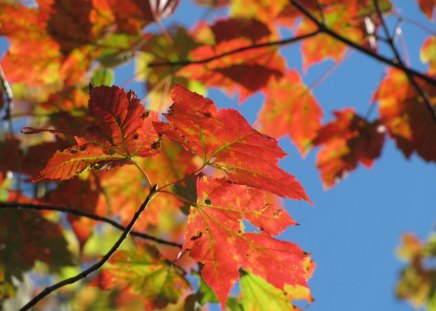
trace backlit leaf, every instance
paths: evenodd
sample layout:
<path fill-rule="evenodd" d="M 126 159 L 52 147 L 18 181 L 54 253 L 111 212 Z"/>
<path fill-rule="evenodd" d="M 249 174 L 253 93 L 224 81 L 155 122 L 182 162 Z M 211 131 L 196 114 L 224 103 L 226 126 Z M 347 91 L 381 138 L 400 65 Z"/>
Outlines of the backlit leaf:
<path fill-rule="evenodd" d="M 264 132 L 267 134 L 277 138 L 285 135 L 289 135 L 298 148 L 301 154 L 305 155 L 311 146 L 310 142 L 316 135 L 317 131 L 321 126 L 322 111 L 316 99 L 310 90 L 303 84 L 302 80 L 297 71 L 291 70 L 285 76 L 278 80 L 272 79 L 265 90 L 266 95 L 266 99 L 258 118 Z"/>
<path fill-rule="evenodd" d="M 408 159 L 415 152 L 426 161 L 436 161 L 436 144 L 433 143 L 436 136 L 436 124 L 429 108 L 421 97 L 417 93 L 414 87 L 410 84 L 406 75 L 399 70 L 395 69 L 389 69 L 373 98 L 379 102 L 379 109 L 382 124 L 387 128 L 389 134 L 395 141 L 398 147 Z M 428 95 L 432 105 L 436 108 L 436 87 L 425 83 L 420 83 L 421 87 Z"/>
<path fill-rule="evenodd" d="M 156 130 L 164 134 L 170 139 L 181 143 L 185 148 L 201 158 L 204 164 L 212 166 L 222 170 L 226 173 L 227 179 L 234 182 L 259 188 L 276 194 L 285 197 L 310 201 L 303 188 L 295 178 L 278 167 L 277 160 L 285 155 L 274 139 L 260 133 L 252 128 L 237 110 L 227 109 L 218 110 L 212 101 L 188 90 L 176 85 L 172 92 L 174 103 L 165 115 L 170 123 L 155 123 Z"/>
<path fill-rule="evenodd" d="M 187 290 L 191 289 L 190 285 L 179 268 L 173 265 L 168 261 L 162 258 L 157 249 L 150 245 L 144 245 L 133 251 L 119 251 L 111 258 L 105 271 L 109 276 L 111 287 L 116 286 L 120 288 L 124 288 L 128 285 L 128 290 L 135 294 L 139 294 L 144 305 L 144 310 L 150 310 L 159 309 L 164 307 L 171 303 L 176 303 Z"/>
<path fill-rule="evenodd" d="M 108 168 L 130 163 L 133 156 L 147 157 L 156 155 L 160 146 L 158 134 L 153 129 L 152 122 L 157 120 L 157 115 L 153 113 L 147 113 L 134 92 L 125 93 L 125 91 L 115 86 L 109 87 L 91 87 L 89 104 L 90 114 L 95 117 L 96 126 L 91 126 L 80 136 L 76 136 L 76 146 L 57 152 L 50 158 L 45 168 L 32 181 L 38 181 L 46 179 L 69 179 L 91 168 L 95 169 Z"/>
<path fill-rule="evenodd" d="M 198 197 L 197 204 L 191 208 L 186 231 L 184 249 L 190 250 L 191 257 L 204 264 L 201 273 L 203 279 L 215 292 L 222 306 L 224 306 L 230 291 L 234 284 L 239 278 L 239 268 L 243 268 L 265 279 L 274 286 L 283 290 L 287 284 L 292 286 L 299 285 L 307 287 L 307 275 L 304 262 L 309 256 L 295 244 L 274 239 L 266 232 L 277 233 L 290 223 L 288 218 L 283 226 L 278 224 L 277 228 L 266 226 L 271 216 L 285 221 L 287 217 L 285 213 L 265 213 L 265 204 L 260 197 L 252 196 L 258 191 L 247 187 L 233 184 L 221 179 L 213 179 L 204 177 L 197 180 L 197 189 Z M 259 233 L 254 232 L 248 233 L 244 231 L 241 218 L 251 219 L 254 225 L 265 229 L 265 232 Z M 266 216 L 251 218 L 250 213 Z"/>
<path fill-rule="evenodd" d="M 431 75 L 436 75 L 436 36 L 432 36 L 434 37 L 430 37 L 425 40 L 423 46 L 421 47 L 420 54 L 421 61 L 424 63 L 428 63 L 429 67 L 428 73 Z"/>
<path fill-rule="evenodd" d="M 181 69 L 177 75 L 191 79 L 200 81 L 210 87 L 220 87 L 230 94 L 239 93 L 241 102 L 258 90 L 265 86 L 272 77 L 278 78 L 282 76 L 285 69 L 285 61 L 278 52 L 277 47 L 273 46 L 236 52 L 220 58 L 220 55 L 258 43 L 266 42 L 274 38 L 266 25 L 254 19 L 239 19 L 234 18 L 218 21 L 210 27 L 214 37 L 215 45 L 206 44 L 197 48 L 191 52 L 191 57 L 193 61 L 200 62 L 191 64 Z M 203 64 L 204 59 L 211 59 Z"/>
<path fill-rule="evenodd" d="M 312 144 L 322 146 L 317 157 L 317 166 L 321 173 L 321 178 L 325 187 L 329 188 L 335 184 L 338 180 L 346 176 L 347 173 L 355 169 L 360 162 L 367 167 L 371 167 L 374 160 L 380 156 L 384 141 L 384 128 L 378 121 L 370 122 L 367 121 L 355 113 L 353 109 L 349 108 L 334 112 L 336 119 L 325 125 L 320 129 L 316 138 L 314 140 Z"/>
<path fill-rule="evenodd" d="M 421 10 L 430 20 L 433 20 L 433 13 L 434 9 L 436 6 L 436 1 L 432 0 L 418 0 L 418 3 Z"/>

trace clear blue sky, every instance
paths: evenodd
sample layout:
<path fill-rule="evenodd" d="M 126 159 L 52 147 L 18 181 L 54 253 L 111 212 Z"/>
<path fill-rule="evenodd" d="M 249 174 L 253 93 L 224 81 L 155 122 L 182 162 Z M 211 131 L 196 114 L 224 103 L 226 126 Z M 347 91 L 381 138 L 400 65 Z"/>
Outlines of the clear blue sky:
<path fill-rule="evenodd" d="M 360 167 L 347 178 L 329 191 L 324 191 L 315 164 L 316 149 L 303 160 L 287 137 L 280 141 L 281 146 L 290 155 L 281 162 L 281 166 L 299 179 L 314 203 L 315 207 L 297 201 L 286 201 L 287 211 L 302 225 L 288 229 L 281 238 L 295 242 L 311 254 L 318 265 L 310 284 L 316 301 L 307 309 L 311 311 L 363 311 L 372 310 L 401 311 L 412 310 L 407 303 L 395 300 L 394 287 L 403 264 L 395 257 L 395 250 L 399 244 L 401 233 L 414 232 L 424 239 L 434 227 L 436 216 L 436 191 L 435 187 L 436 166 L 424 162 L 415 156 L 408 160 L 397 150 L 391 140 L 387 140 L 381 157 L 370 170 Z M 365 114 L 369 105 L 369 100 L 381 77 L 383 66 L 355 51 L 331 76 L 314 90 L 325 112 L 324 122 L 332 117 L 330 110 L 352 105 L 358 112 Z M 250 122 L 254 122 L 263 97 L 254 95 L 242 106 L 237 105 L 237 98 L 227 98 L 220 91 L 212 90 L 208 94 L 218 105 L 239 109 Z M 406 23 L 403 28 L 413 67 L 422 70 L 426 69 L 420 62 L 417 52 L 427 34 L 414 26 Z M 203 15 L 204 11 L 193 9 L 191 1 L 183 1 L 173 18 L 164 23 L 176 21 L 188 25 Z M 403 15 L 425 24 L 432 29 L 436 28 L 419 11 L 414 1 L 395 1 Z M 300 70 L 301 64 L 299 44 L 282 49 L 290 65 Z M 316 80 L 332 63 L 326 62 L 310 69 L 304 80 L 308 84 Z M 132 65 L 127 65 L 118 70 L 117 82 L 122 83 L 132 75 Z M 140 83 L 127 86 L 141 94 Z M 5 41 L 0 39 L 0 52 L 5 51 Z"/>

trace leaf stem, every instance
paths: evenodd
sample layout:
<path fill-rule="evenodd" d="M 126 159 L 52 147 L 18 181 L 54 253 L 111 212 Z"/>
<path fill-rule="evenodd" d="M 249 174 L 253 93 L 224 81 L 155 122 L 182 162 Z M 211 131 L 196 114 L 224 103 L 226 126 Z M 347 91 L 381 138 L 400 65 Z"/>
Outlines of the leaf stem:
<path fill-rule="evenodd" d="M 151 180 L 145 170 L 140 166 L 139 166 L 137 162 L 131 159 L 131 160 L 133 164 L 141 173 L 145 178 L 147 182 L 147 186 L 150 187 L 152 184 Z"/>
<path fill-rule="evenodd" d="M 189 200 L 177 194 L 170 191 L 164 190 L 159 190 L 159 193 L 164 193 L 169 194 L 175 197 L 176 198 L 180 201 L 187 204 L 191 205 L 195 205 L 196 203 Z"/>
<path fill-rule="evenodd" d="M 113 220 L 109 218 L 90 213 L 76 209 L 59 206 L 41 204 L 23 203 L 18 203 L 0 202 L 0 209 L 25 209 L 43 211 L 54 211 L 72 214 L 77 216 L 84 217 L 97 221 L 101 221 L 110 225 L 117 229 L 125 231 L 126 227 Z M 143 233 L 136 231 L 132 231 L 128 233 L 132 236 L 144 239 L 153 241 L 157 243 L 175 247 L 180 248 L 182 247 L 182 245 L 174 242 L 165 240 Z"/>
<path fill-rule="evenodd" d="M 146 198 L 134 215 L 129 223 L 121 235 L 109 251 L 96 263 L 75 276 L 65 279 L 59 282 L 47 287 L 41 292 L 32 299 L 25 305 L 19 310 L 21 311 L 28 310 L 35 305 L 44 298 L 54 291 L 66 285 L 74 283 L 86 277 L 93 272 L 96 271 L 103 266 L 118 249 L 129 234 L 136 222 L 151 200 L 157 191 L 157 185 L 153 185 L 155 186 L 150 187 L 150 191 Z"/>

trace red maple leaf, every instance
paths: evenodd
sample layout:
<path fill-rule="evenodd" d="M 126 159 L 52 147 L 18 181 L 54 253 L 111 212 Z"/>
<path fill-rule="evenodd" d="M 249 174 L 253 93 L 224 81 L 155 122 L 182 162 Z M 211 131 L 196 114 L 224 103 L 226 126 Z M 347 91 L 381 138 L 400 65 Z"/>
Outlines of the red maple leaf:
<path fill-rule="evenodd" d="M 104 167 L 108 168 L 130 163 L 133 156 L 148 157 L 158 153 L 160 138 L 153 128 L 152 122 L 157 120 L 157 114 L 146 112 L 133 91 L 127 92 L 115 86 L 109 87 L 91 87 L 90 96 L 90 113 L 95 119 L 97 125 L 89 127 L 84 133 L 75 137 L 77 145 L 55 153 L 49 160 L 45 168 L 32 181 L 39 181 L 45 179 L 69 179 L 90 168 L 100 169 Z"/>
<path fill-rule="evenodd" d="M 197 189 L 198 197 L 196 205 L 191 207 L 186 230 L 184 249 L 189 250 L 191 257 L 204 264 L 201 273 L 203 279 L 215 292 L 223 308 L 229 293 L 234 284 L 239 278 L 239 268 L 243 268 L 263 278 L 276 287 L 282 289 L 287 285 L 307 287 L 307 280 L 308 276 L 305 270 L 305 264 L 308 254 L 304 252 L 295 244 L 271 238 L 271 234 L 278 234 L 288 226 L 294 223 L 284 210 L 277 209 L 265 200 L 265 193 L 261 190 L 231 183 L 222 179 L 214 179 L 206 177 L 197 179 Z M 264 232 L 259 233 L 251 232 L 245 232 L 241 221 L 244 217 Z"/>
<path fill-rule="evenodd" d="M 175 86 L 172 92 L 173 104 L 165 115 L 169 123 L 156 122 L 155 127 L 157 131 L 162 133 L 172 140 L 181 143 L 183 147 L 202 158 L 204 166 L 209 165 L 224 171 L 227 179 L 234 182 L 259 188 L 276 194 L 283 197 L 310 201 L 303 188 L 295 178 L 278 167 L 277 163 L 285 154 L 278 145 L 276 140 L 260 133 L 251 127 L 238 111 L 230 109 L 218 110 L 212 101 L 203 97 L 180 86 Z"/>
<path fill-rule="evenodd" d="M 326 188 L 333 186 L 337 181 L 350 171 L 355 169 L 358 163 L 362 163 L 367 167 L 371 167 L 375 158 L 379 157 L 384 143 L 384 131 L 379 121 L 369 122 L 356 114 L 353 109 L 348 108 L 341 111 L 334 111 L 336 119 L 325 125 L 319 130 L 318 135 L 313 141 L 313 144 L 321 146 L 321 149 L 317 157 L 317 166 L 321 173 L 321 178 Z"/>
<path fill-rule="evenodd" d="M 408 159 L 414 151 L 426 161 L 436 161 L 436 144 L 433 143 L 436 136 L 436 124 L 428 106 L 410 83 L 407 77 L 402 71 L 395 69 L 388 70 L 385 78 L 380 84 L 378 89 L 372 99 L 379 101 L 379 110 L 382 124 L 387 128 L 389 134 L 395 141 L 398 147 Z M 423 82 L 419 85 L 427 95 L 435 108 L 436 87 Z"/>

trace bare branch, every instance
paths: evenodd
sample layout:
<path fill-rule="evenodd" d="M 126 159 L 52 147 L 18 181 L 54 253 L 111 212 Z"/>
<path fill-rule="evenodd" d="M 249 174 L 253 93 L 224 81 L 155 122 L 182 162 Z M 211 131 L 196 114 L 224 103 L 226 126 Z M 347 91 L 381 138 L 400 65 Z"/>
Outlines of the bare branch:
<path fill-rule="evenodd" d="M 285 45 L 293 43 L 315 36 L 321 32 L 318 30 L 313 32 L 299 36 L 285 39 L 277 41 L 274 41 L 256 44 L 251 45 L 242 47 L 222 53 L 214 56 L 199 60 L 184 60 L 173 62 L 169 61 L 165 62 L 160 62 L 152 63 L 148 64 L 148 67 L 182 66 L 186 66 L 192 64 L 202 64 L 231 55 L 241 52 L 249 50 L 258 49 L 273 46 L 278 46 Z"/>
<path fill-rule="evenodd" d="M 101 221 L 106 223 L 120 230 L 124 230 L 127 228 L 113 220 L 109 218 L 97 215 L 76 209 L 59 206 L 41 204 L 23 203 L 18 203 L 0 202 L 0 209 L 26 209 L 44 211 L 56 211 L 75 215 L 88 218 L 97 221 Z M 183 246 L 178 243 L 162 239 L 143 233 L 135 231 L 131 231 L 129 234 L 133 236 L 147 240 L 153 241 L 157 243 L 180 248 Z"/>
<path fill-rule="evenodd" d="M 329 28 L 324 24 L 318 20 L 296 0 L 290 0 L 291 3 L 298 9 L 308 18 L 316 24 L 320 32 L 325 33 L 339 41 L 369 56 L 374 59 L 391 66 L 397 68 L 410 75 L 421 79 L 433 85 L 436 85 L 436 79 L 431 77 L 412 68 L 406 66 L 398 61 L 393 60 L 378 54 L 372 51 L 367 49 L 339 34 L 333 30 Z"/>
<path fill-rule="evenodd" d="M 146 208 L 152 198 L 157 191 L 157 185 L 150 188 L 150 192 L 144 201 L 136 212 L 127 226 L 121 235 L 109 251 L 96 263 L 75 276 L 68 278 L 57 283 L 47 287 L 41 292 L 20 309 L 20 311 L 28 310 L 35 305 L 44 298 L 54 291 L 66 285 L 74 283 L 82 279 L 87 277 L 91 273 L 96 271 L 104 265 L 117 250 L 121 245 L 125 239 L 129 234 L 136 222 L 142 213 Z"/>
<path fill-rule="evenodd" d="M 395 45 L 394 39 L 391 35 L 383 17 L 383 15 L 377 0 L 373 0 L 374 6 L 375 6 L 377 15 L 380 21 L 385 35 L 388 43 L 398 63 L 404 67 L 406 67 L 396 46 Z M 421 87 L 410 73 L 406 71 L 403 71 L 406 75 L 409 81 L 412 85 L 415 90 L 423 100 L 432 116 L 434 121 L 436 122 L 436 107 L 432 105 L 431 100 L 428 95 Z"/>
<path fill-rule="evenodd" d="M 6 95 L 6 101 L 5 116 L 2 118 L 5 120 L 9 120 L 10 118 L 11 111 L 13 99 L 13 94 L 10 86 L 7 80 L 3 70 L 1 66 L 0 67 L 0 80 L 1 86 L 3 89 Z"/>

